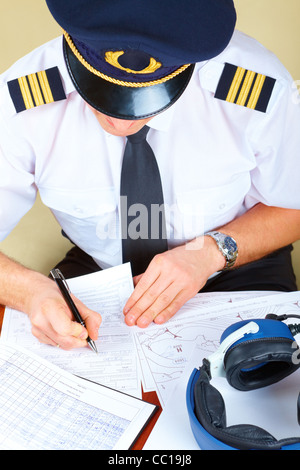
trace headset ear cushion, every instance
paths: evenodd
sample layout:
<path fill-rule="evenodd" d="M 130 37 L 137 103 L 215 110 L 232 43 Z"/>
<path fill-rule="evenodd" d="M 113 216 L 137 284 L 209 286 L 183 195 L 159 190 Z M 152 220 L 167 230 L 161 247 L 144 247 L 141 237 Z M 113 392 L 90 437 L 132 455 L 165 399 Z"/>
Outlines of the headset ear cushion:
<path fill-rule="evenodd" d="M 210 384 L 210 380 L 206 372 L 203 368 L 201 368 L 199 378 L 195 386 L 194 395 L 196 416 L 201 423 L 203 422 L 208 424 L 214 428 L 219 428 L 221 429 L 226 427 L 226 417 L 225 404 L 221 393 L 214 387 Z"/>
<path fill-rule="evenodd" d="M 256 389 L 267 386 L 279 381 L 292 373 L 299 368 L 299 364 L 293 363 L 293 356 L 295 352 L 294 341 L 288 338 L 264 338 L 262 339 L 255 339 L 239 343 L 228 350 L 225 355 L 224 360 L 224 365 L 226 372 L 226 378 L 230 385 L 239 390 L 243 391 Z"/>
<path fill-rule="evenodd" d="M 210 384 L 210 380 L 206 371 L 201 367 L 199 377 L 194 387 L 194 412 L 201 426 L 210 434 L 220 441 L 233 448 L 238 449 L 280 449 L 282 445 L 299 442 L 299 438 L 293 438 L 286 440 L 278 441 L 269 433 L 265 430 L 259 427 L 251 425 L 243 424 L 226 427 L 226 413 L 224 400 L 220 392 Z"/>

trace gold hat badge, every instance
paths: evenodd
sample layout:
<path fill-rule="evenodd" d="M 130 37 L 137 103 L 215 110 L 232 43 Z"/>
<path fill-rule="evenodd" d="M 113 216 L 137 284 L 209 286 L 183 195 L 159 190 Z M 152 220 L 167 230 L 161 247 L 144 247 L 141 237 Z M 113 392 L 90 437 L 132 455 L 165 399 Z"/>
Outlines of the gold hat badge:
<path fill-rule="evenodd" d="M 105 55 L 105 60 L 111 65 L 119 69 L 128 72 L 126 73 L 139 74 L 144 74 L 153 73 L 161 67 L 162 65 L 161 63 L 157 61 L 152 57 L 150 59 L 149 65 L 145 68 L 142 70 L 136 71 L 138 70 L 134 70 L 124 67 L 120 64 L 118 59 L 124 54 L 124 51 L 108 51 Z"/>

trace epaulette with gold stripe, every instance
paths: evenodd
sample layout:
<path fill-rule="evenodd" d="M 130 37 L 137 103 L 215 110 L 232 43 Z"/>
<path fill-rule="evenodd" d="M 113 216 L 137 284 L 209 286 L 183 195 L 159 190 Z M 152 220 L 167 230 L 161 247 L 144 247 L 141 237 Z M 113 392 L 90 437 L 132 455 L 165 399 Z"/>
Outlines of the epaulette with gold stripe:
<path fill-rule="evenodd" d="M 226 63 L 223 70 L 222 74 L 215 93 L 215 98 L 239 105 L 262 112 L 266 112 L 276 80 L 272 78 L 231 64 Z"/>
<path fill-rule="evenodd" d="M 21 77 L 8 82 L 8 88 L 17 113 L 45 104 L 61 100 L 66 99 L 61 77 L 57 66 L 46 70 Z"/>

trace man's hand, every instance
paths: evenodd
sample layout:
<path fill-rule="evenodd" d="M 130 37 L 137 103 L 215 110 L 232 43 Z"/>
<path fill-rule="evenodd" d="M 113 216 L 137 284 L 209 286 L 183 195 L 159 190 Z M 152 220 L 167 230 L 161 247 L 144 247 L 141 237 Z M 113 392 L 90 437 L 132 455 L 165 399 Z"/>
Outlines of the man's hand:
<path fill-rule="evenodd" d="M 135 290 L 124 307 L 125 321 L 130 326 L 135 324 L 142 328 L 147 326 L 153 321 L 158 324 L 162 324 L 168 320 L 191 298 L 201 289 L 206 282 L 209 276 L 224 266 L 224 258 L 217 248 L 215 242 L 209 237 L 201 237 L 183 246 L 178 247 L 164 253 L 155 256 L 144 273 L 134 278 L 135 286 Z"/>
<path fill-rule="evenodd" d="M 79 300 L 73 296 L 73 300 L 86 324 L 86 328 L 75 321 L 69 309 L 57 287 L 54 281 L 46 279 L 42 280 L 43 285 L 39 290 L 35 285 L 35 290 L 29 302 L 29 307 L 27 312 L 31 322 L 33 335 L 42 343 L 53 345 L 68 350 L 74 348 L 86 347 L 87 343 L 86 340 L 87 336 L 94 340 L 98 339 L 98 332 L 101 322 L 101 316 L 96 312 L 89 309 Z"/>
<path fill-rule="evenodd" d="M 153 320 L 157 323 L 163 323 L 173 316 L 185 302 L 193 296 L 203 287 L 210 275 L 224 267 L 224 258 L 212 237 L 205 236 L 198 238 L 184 246 L 179 247 L 157 256 L 152 261 L 144 274 L 135 278 L 136 286 L 134 291 L 124 308 L 125 320 L 128 325 L 136 324 L 141 327 L 147 327 Z M 233 237 L 238 242 L 239 254 L 235 266 L 237 267 L 261 258 L 278 249 L 295 242 L 300 236 L 300 211 L 269 206 L 259 203 L 241 216 L 236 218 L 227 224 L 216 229 Z M 268 236 L 272 232 L 272 237 Z"/>
<path fill-rule="evenodd" d="M 69 349 L 88 345 L 86 341 L 87 336 L 94 340 L 98 338 L 98 332 L 101 322 L 101 316 L 96 312 L 89 309 L 73 296 L 73 299 L 87 327 L 85 328 L 75 321 L 55 282 L 42 274 L 27 268 L 16 262 L 0 252 L 0 303 L 4 305 L 28 314 L 32 324 L 32 333 L 37 337 L 40 342 L 60 347 L 64 349 Z"/>

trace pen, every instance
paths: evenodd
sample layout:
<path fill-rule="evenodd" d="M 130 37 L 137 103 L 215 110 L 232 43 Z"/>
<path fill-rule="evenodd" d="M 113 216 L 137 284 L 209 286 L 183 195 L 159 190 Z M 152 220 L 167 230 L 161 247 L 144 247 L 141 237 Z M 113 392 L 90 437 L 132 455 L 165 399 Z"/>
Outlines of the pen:
<path fill-rule="evenodd" d="M 66 302 L 71 311 L 74 316 L 76 321 L 85 327 L 85 323 L 80 314 L 75 304 L 72 299 L 70 294 L 70 290 L 66 281 L 63 275 L 59 269 L 52 269 L 50 272 Z M 87 341 L 92 350 L 94 350 L 97 354 L 97 348 L 95 342 L 91 338 L 87 337 Z"/>

